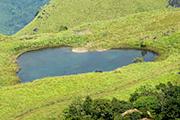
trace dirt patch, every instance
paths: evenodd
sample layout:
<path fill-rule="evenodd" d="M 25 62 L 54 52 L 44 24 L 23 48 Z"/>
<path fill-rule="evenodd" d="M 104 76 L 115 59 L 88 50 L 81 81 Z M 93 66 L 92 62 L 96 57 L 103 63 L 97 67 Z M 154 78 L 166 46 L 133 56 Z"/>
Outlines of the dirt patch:
<path fill-rule="evenodd" d="M 74 48 L 73 47 L 72 52 L 77 53 L 85 53 L 90 51 L 94 51 L 101 52 L 107 51 L 107 49 L 101 49 L 93 50 L 89 50 L 85 48 Z"/>
<path fill-rule="evenodd" d="M 77 35 L 88 35 L 93 33 L 88 29 L 82 29 L 80 30 L 74 30 L 74 33 Z"/>

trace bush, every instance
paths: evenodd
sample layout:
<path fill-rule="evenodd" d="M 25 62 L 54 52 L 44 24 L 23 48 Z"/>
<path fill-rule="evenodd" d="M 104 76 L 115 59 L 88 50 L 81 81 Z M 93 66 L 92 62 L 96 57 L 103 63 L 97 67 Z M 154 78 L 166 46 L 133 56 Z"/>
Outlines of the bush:
<path fill-rule="evenodd" d="M 121 101 L 115 98 L 114 97 L 111 103 L 112 109 L 113 114 L 114 113 L 122 113 L 128 110 L 133 108 L 132 105 L 133 107 L 132 103 L 124 101 Z"/>
<path fill-rule="evenodd" d="M 66 26 L 60 26 L 59 28 L 59 32 L 62 31 L 68 30 L 68 27 Z"/>
<path fill-rule="evenodd" d="M 82 120 L 86 119 L 91 120 L 112 120 L 114 119 L 118 116 L 119 119 L 121 117 L 121 113 L 125 112 L 127 110 L 131 109 L 133 105 L 129 102 L 117 100 L 115 97 L 112 101 L 104 99 L 100 99 L 92 100 L 89 96 L 83 101 L 78 99 L 72 102 L 72 103 L 68 108 L 64 110 L 64 115 L 66 120 Z"/>
<path fill-rule="evenodd" d="M 79 97 L 78 99 L 74 100 L 70 106 L 69 104 L 69 108 L 64 110 L 64 117 L 68 120 L 81 120 L 83 118 L 85 114 L 82 108 L 82 101 Z"/>
<path fill-rule="evenodd" d="M 157 94 L 155 90 L 150 86 L 141 86 L 140 88 L 136 90 L 133 94 L 130 95 L 129 101 L 133 103 L 135 101 L 139 98 L 143 96 L 155 96 L 153 95 Z"/>
<path fill-rule="evenodd" d="M 112 116 L 111 105 L 111 101 L 103 99 L 96 99 L 98 100 L 94 100 L 92 108 L 92 118 L 96 119 L 94 120 L 103 119 L 108 120 L 112 120 Z"/>
<path fill-rule="evenodd" d="M 160 99 L 161 108 L 160 115 L 159 117 L 163 119 L 169 119 L 169 120 L 171 119 L 180 118 L 180 101 L 179 103 L 180 99 L 180 86 L 176 86 L 171 84 L 171 83 L 166 84 L 168 85 L 162 84 L 161 84 L 157 86 L 156 87 L 159 92 L 158 97 L 159 101 Z"/>
<path fill-rule="evenodd" d="M 162 84 L 159 85 L 154 88 L 148 86 L 144 86 L 134 92 L 131 96 L 129 100 L 130 102 L 125 101 L 121 101 L 115 98 L 112 99 L 112 101 L 105 99 L 98 99 L 94 100 L 89 97 L 89 96 L 84 100 L 78 99 L 72 102 L 72 104 L 64 111 L 64 115 L 66 120 L 122 120 L 120 119 L 127 120 L 137 120 L 145 117 L 148 118 L 156 119 L 160 120 L 169 119 L 167 120 L 173 119 L 180 118 L 180 86 L 173 85 L 170 83 L 166 84 L 168 85 Z"/>
<path fill-rule="evenodd" d="M 145 96 L 138 98 L 134 103 L 134 107 L 141 111 L 142 112 L 144 116 L 142 117 L 149 117 L 154 118 L 158 110 L 161 108 L 160 103 L 160 102 L 157 97 L 153 96 Z"/>

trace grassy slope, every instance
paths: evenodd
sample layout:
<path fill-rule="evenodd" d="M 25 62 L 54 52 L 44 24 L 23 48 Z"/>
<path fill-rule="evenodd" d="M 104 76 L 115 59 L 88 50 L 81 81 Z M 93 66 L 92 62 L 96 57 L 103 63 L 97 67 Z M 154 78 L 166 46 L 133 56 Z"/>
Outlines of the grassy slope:
<path fill-rule="evenodd" d="M 51 119 L 60 117 L 63 109 L 74 97 L 90 95 L 94 97 L 110 98 L 115 97 L 122 99 L 127 99 L 132 92 L 139 86 L 147 84 L 155 85 L 161 82 L 165 82 L 170 81 L 179 83 L 180 78 L 178 73 L 180 64 L 180 12 L 178 8 L 177 10 L 171 10 L 148 12 L 132 15 L 109 21 L 96 22 L 82 25 L 65 32 L 54 34 L 45 34 L 34 36 L 29 36 L 21 37 L 21 40 L 13 40 L 1 41 L 0 48 L 0 83 L 2 86 L 14 84 L 16 83 L 18 79 L 15 74 L 17 67 L 15 63 L 15 59 L 17 55 L 25 51 L 33 49 L 66 45 L 77 47 L 85 47 L 89 49 L 114 48 L 128 47 L 131 48 L 140 48 L 140 44 L 142 41 L 147 45 L 146 49 L 150 49 L 159 52 L 161 55 L 156 62 L 133 64 L 111 72 L 101 73 L 92 73 L 72 76 L 62 77 L 46 78 L 41 81 L 37 81 L 30 83 L 6 87 L 2 87 L 0 91 L 0 119 L 4 120 L 15 119 L 22 119 L 26 120 L 31 119 Z M 86 32 L 82 35 L 78 34 L 79 30 L 82 33 L 87 30 L 92 34 L 86 34 Z"/>
<path fill-rule="evenodd" d="M 135 13 L 153 10 L 160 9 L 165 9 L 165 8 L 167 4 L 167 0 L 65 0 L 67 1 L 61 0 L 51 0 L 50 4 L 44 8 L 39 15 L 35 18 L 33 22 L 16 34 L 18 35 L 29 34 L 33 34 L 33 29 L 38 27 L 39 31 L 37 33 L 59 32 L 61 26 L 66 26 L 69 28 L 83 23 L 96 21 L 99 20 L 108 20 L 118 18 L 127 15 Z"/>

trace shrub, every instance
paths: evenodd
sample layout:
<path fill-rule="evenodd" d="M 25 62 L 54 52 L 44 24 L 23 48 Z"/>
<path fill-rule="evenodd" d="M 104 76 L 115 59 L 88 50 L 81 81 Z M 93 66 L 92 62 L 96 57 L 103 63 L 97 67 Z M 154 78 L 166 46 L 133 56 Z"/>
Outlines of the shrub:
<path fill-rule="evenodd" d="M 150 86 L 141 86 L 140 88 L 136 90 L 133 94 L 131 94 L 129 99 L 131 103 L 132 102 L 133 103 L 135 101 L 139 98 L 143 96 L 152 96 L 156 94 L 156 91 Z"/>
<path fill-rule="evenodd" d="M 66 26 L 60 26 L 59 28 L 59 32 L 62 31 L 68 30 L 68 27 Z"/>
<path fill-rule="evenodd" d="M 96 119 L 94 120 L 100 119 L 111 120 L 112 118 L 111 103 L 111 101 L 103 99 L 96 99 L 98 100 L 94 100 L 93 104 L 92 113 L 92 118 Z"/>
<path fill-rule="evenodd" d="M 168 85 L 162 84 L 161 84 L 155 87 L 157 88 L 153 88 L 149 86 L 143 86 L 132 94 L 129 100 L 130 102 L 125 101 L 121 101 L 115 98 L 114 97 L 112 101 L 105 99 L 98 99 L 94 100 L 89 97 L 89 96 L 84 100 L 78 99 L 72 102 L 72 104 L 64 111 L 64 115 L 66 120 L 136 120 L 146 117 L 144 118 L 149 118 L 161 120 L 168 119 L 168 120 L 173 119 L 180 118 L 180 86 L 173 85 L 170 83 L 166 84 Z"/>
<path fill-rule="evenodd" d="M 112 108 L 113 113 L 122 113 L 128 110 L 133 108 L 132 105 L 133 107 L 132 103 L 124 101 L 121 101 L 115 98 L 114 97 L 111 103 L 112 107 Z"/>
<path fill-rule="evenodd" d="M 147 45 L 143 42 L 145 41 L 141 41 L 140 46 L 141 48 L 145 48 L 146 46 Z"/>
<path fill-rule="evenodd" d="M 138 98 L 134 103 L 134 107 L 141 111 L 143 113 L 144 117 L 148 117 L 155 118 L 152 116 L 156 115 L 156 112 L 161 108 L 160 103 L 160 102 L 157 97 L 153 96 L 145 96 Z"/>
<path fill-rule="evenodd" d="M 171 119 L 180 118 L 180 101 L 179 103 L 180 99 L 180 86 L 176 86 L 171 84 L 171 83 L 166 84 L 168 85 L 162 84 L 161 84 L 155 87 L 159 90 L 158 99 L 160 100 L 161 108 L 160 115 L 159 117 L 163 119 Z"/>
<path fill-rule="evenodd" d="M 81 120 L 85 114 L 82 108 L 82 100 L 79 98 L 75 100 L 72 102 L 73 103 L 69 105 L 68 109 L 65 109 L 64 112 L 64 116 L 66 120 Z"/>

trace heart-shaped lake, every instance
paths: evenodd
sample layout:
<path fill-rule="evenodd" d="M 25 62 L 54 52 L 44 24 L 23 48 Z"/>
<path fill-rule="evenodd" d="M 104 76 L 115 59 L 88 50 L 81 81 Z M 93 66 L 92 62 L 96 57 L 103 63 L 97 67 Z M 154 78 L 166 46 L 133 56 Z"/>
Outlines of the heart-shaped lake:
<path fill-rule="evenodd" d="M 18 73 L 18 75 L 20 78 L 22 82 L 28 82 L 32 81 L 36 79 L 52 76 L 59 76 L 75 74 L 91 72 L 95 72 L 110 71 L 123 66 L 130 64 L 134 62 L 133 60 L 138 57 L 144 58 L 144 61 L 150 61 L 154 60 L 157 55 L 155 53 L 148 51 L 141 50 L 123 49 L 115 49 L 104 51 L 98 52 L 96 51 L 92 52 L 78 53 L 72 52 L 72 48 L 50 48 L 48 49 L 44 49 L 36 51 L 27 52 L 21 55 L 18 59 L 18 63 L 21 69 Z"/>

